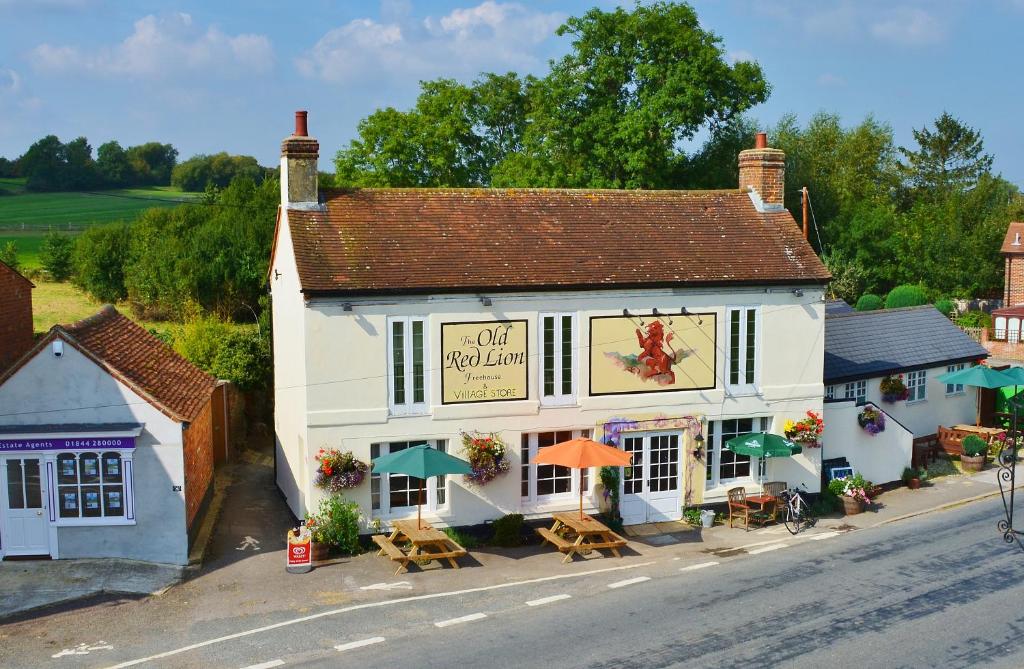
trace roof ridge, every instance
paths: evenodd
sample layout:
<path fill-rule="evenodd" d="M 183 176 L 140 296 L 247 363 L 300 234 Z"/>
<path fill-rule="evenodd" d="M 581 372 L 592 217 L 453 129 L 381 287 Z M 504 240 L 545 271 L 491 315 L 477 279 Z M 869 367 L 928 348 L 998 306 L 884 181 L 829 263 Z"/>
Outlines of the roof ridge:
<path fill-rule="evenodd" d="M 72 333 L 89 326 L 101 323 L 109 318 L 121 315 L 114 305 L 108 303 L 101 306 L 100 311 L 95 314 L 86 317 L 72 323 L 55 326 Z"/>
<path fill-rule="evenodd" d="M 378 193 L 396 192 L 442 193 L 476 192 L 497 193 L 599 193 L 632 194 L 723 195 L 746 195 L 745 191 L 738 188 L 710 189 L 620 189 L 610 188 L 518 187 L 478 187 L 338 187 L 322 189 L 322 193 L 341 195 L 363 192 Z"/>

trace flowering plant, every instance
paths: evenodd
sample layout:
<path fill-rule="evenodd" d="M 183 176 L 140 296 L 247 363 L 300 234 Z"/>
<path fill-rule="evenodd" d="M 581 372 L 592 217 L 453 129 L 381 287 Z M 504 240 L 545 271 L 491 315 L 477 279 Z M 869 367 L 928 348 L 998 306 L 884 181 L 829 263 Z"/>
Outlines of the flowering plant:
<path fill-rule="evenodd" d="M 903 381 L 903 374 L 896 376 L 889 375 L 883 378 L 880 383 L 880 389 L 883 401 L 892 403 L 898 401 L 906 400 L 909 396 L 909 391 Z"/>
<path fill-rule="evenodd" d="M 798 421 L 788 420 L 784 426 L 784 432 L 786 437 L 792 440 L 803 444 L 809 447 L 819 447 L 819 438 L 823 432 L 824 424 L 822 417 L 818 413 L 811 411 L 807 411 L 806 417 Z"/>
<path fill-rule="evenodd" d="M 871 501 L 871 493 L 874 489 L 874 485 L 868 481 L 859 473 L 839 479 L 834 479 L 830 481 L 828 487 L 829 491 L 836 495 L 842 495 L 856 499 L 866 504 Z"/>
<path fill-rule="evenodd" d="M 342 452 L 337 449 L 331 448 L 326 449 L 320 448 L 314 459 L 319 463 L 314 480 L 315 485 L 332 493 L 337 493 L 343 489 L 356 487 L 360 484 L 369 468 L 367 464 L 356 459 L 350 451 Z"/>
<path fill-rule="evenodd" d="M 464 476 L 469 482 L 481 485 L 488 483 L 499 475 L 508 472 L 510 468 L 506 444 L 493 433 L 485 434 L 476 433 L 472 434 L 463 432 L 462 437 L 463 445 L 466 451 L 473 472 Z"/>
<path fill-rule="evenodd" d="M 874 436 L 885 430 L 885 414 L 878 408 L 874 405 L 869 403 L 864 408 L 858 416 L 858 423 L 869 435 Z"/>

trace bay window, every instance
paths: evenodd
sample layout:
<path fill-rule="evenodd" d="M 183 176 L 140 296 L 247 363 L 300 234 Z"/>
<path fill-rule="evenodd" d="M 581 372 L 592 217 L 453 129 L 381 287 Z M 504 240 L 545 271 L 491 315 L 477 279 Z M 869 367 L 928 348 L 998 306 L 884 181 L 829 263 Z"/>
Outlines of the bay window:
<path fill-rule="evenodd" d="M 85 521 L 80 524 L 111 524 L 134 521 L 133 490 L 131 459 L 118 452 L 63 452 L 56 455 L 56 501 L 60 524 L 79 524 L 74 521 Z"/>

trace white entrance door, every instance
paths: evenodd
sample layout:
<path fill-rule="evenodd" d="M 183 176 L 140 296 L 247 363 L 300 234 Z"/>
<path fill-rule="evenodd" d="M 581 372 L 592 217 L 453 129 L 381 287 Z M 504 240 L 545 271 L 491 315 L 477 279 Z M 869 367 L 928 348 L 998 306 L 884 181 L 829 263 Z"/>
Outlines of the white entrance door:
<path fill-rule="evenodd" d="M 620 509 L 624 524 L 677 520 L 681 517 L 680 476 L 680 435 L 676 433 L 652 433 L 623 437 L 623 449 L 633 454 L 632 466 L 624 469 L 620 502 Z"/>
<path fill-rule="evenodd" d="M 4 554 L 8 556 L 50 555 L 48 518 L 46 512 L 41 459 L 37 457 L 7 457 L 1 463 L 5 471 L 3 480 L 5 492 L 1 500 L 4 514 L 2 545 Z"/>

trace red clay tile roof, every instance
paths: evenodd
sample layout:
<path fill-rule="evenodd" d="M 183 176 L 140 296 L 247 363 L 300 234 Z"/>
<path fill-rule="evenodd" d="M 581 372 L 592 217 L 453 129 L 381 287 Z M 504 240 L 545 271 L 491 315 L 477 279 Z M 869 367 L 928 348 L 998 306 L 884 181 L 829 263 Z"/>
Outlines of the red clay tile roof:
<path fill-rule="evenodd" d="M 326 211 L 288 210 L 288 222 L 304 294 L 348 294 L 501 291 L 540 289 L 586 289 L 727 284 L 824 283 L 831 277 L 786 211 L 759 214 L 747 194 L 740 191 L 664 191 L 501 189 L 364 189 L 326 194 Z"/>
<path fill-rule="evenodd" d="M 112 306 L 106 305 L 98 314 L 70 325 L 53 327 L 53 332 L 62 333 L 131 387 L 156 403 L 174 418 L 188 422 L 195 418 L 205 405 L 217 383 L 215 379 L 186 360 L 146 330 L 121 314 Z"/>
<path fill-rule="evenodd" d="M 18 271 L 1 261 L 0 262 L 0 273 L 8 273 L 13 276 L 19 278 L 32 288 L 36 286 L 27 278 Z"/>
<path fill-rule="evenodd" d="M 1010 222 L 1001 249 L 1001 253 L 1024 253 L 1024 222 Z M 1017 240 L 1017 235 L 1019 235 L 1020 242 L 1014 246 L 1013 242 Z"/>

